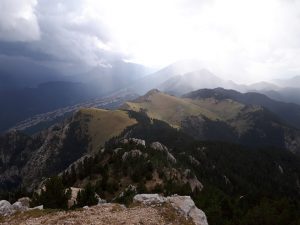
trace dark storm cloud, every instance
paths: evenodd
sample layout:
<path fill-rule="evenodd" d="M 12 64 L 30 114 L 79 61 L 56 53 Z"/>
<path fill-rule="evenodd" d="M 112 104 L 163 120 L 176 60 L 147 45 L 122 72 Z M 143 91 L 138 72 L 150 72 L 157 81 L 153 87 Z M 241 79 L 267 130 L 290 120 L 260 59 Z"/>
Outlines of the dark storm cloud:
<path fill-rule="evenodd" d="M 195 58 L 202 61 L 204 66 L 213 72 L 225 78 L 249 82 L 278 77 L 298 75 L 300 71 L 299 61 L 300 57 L 300 2 L 283 0 L 176 0 L 130 0 L 124 1 L 116 0 L 0 0 L 0 55 L 13 58 L 22 57 L 65 71 L 71 72 L 100 65 L 109 65 L 112 61 L 123 59 L 147 65 L 163 66 L 183 58 Z"/>
<path fill-rule="evenodd" d="M 57 59 L 56 58 L 50 55 L 43 52 L 40 52 L 33 49 L 32 48 L 30 44 L 31 43 L 23 42 L 6 42 L 0 41 L 0 50 L 1 54 L 6 56 L 13 57 L 21 57 L 30 58 L 39 61 L 54 61 Z"/>
<path fill-rule="evenodd" d="M 41 61 L 60 70 L 68 69 L 68 71 L 72 71 L 72 65 L 75 68 L 79 66 L 88 68 L 93 66 L 109 64 L 110 60 L 120 59 L 123 56 L 106 44 L 111 40 L 108 31 L 99 19 L 90 17 L 87 11 L 87 1 L 83 0 L 76 1 L 64 0 L 54 0 L 50 1 L 42 0 L 37 1 L 33 0 L 26 0 L 21 2 L 16 0 L 1 0 L 0 5 L 1 14 L 0 15 L 0 55 L 11 57 L 24 57 L 36 61 Z"/>

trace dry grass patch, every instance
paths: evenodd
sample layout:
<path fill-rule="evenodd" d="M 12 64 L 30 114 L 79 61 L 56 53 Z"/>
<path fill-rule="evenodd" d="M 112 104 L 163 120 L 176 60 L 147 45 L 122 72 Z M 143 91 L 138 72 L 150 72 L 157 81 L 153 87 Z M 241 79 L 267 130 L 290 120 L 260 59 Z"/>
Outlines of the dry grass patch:
<path fill-rule="evenodd" d="M 137 123 L 135 119 L 130 118 L 126 111 L 118 110 L 107 110 L 92 108 L 88 108 L 86 109 L 81 109 L 78 114 L 83 124 L 81 125 L 87 125 L 87 131 L 91 139 L 90 146 L 89 145 L 90 150 L 96 150 L 102 147 L 105 143 L 108 140 L 115 136 L 118 136 L 124 129 Z"/>
<path fill-rule="evenodd" d="M 146 98 L 142 98 L 143 101 L 140 100 L 131 102 L 127 102 L 124 106 L 125 109 L 136 111 L 144 110 L 150 118 L 158 119 L 166 122 L 175 127 L 179 128 L 182 120 L 188 116 L 197 116 L 202 115 L 212 120 L 216 120 L 220 118 L 214 113 L 210 111 L 205 108 L 195 104 L 190 101 L 186 99 L 179 98 L 174 96 L 171 96 L 161 92 L 157 92 L 150 95 Z"/>

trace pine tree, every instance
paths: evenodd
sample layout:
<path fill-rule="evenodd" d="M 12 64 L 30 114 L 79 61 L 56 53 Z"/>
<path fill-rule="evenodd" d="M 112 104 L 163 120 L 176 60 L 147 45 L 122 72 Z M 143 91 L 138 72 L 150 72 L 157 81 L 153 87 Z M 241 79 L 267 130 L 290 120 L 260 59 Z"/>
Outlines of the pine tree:
<path fill-rule="evenodd" d="M 70 189 L 66 190 L 65 186 L 63 184 L 62 178 L 55 176 L 56 177 L 49 178 L 45 183 L 45 187 L 42 189 L 40 194 L 34 193 L 32 198 L 32 202 L 33 206 L 39 205 L 43 205 L 45 207 L 43 208 L 62 209 L 67 209 L 68 205 L 68 200 L 70 199 L 71 195 Z"/>
<path fill-rule="evenodd" d="M 89 182 L 84 189 L 78 192 L 77 199 L 76 198 L 77 206 L 78 207 L 89 206 L 96 205 L 98 202 L 98 200 L 96 196 L 95 189 Z"/>

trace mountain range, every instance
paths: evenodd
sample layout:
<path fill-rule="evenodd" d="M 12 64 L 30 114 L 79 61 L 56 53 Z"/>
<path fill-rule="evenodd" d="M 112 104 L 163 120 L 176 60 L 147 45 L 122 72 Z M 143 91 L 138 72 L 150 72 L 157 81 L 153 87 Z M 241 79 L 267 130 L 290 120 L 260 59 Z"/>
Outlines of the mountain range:
<path fill-rule="evenodd" d="M 7 191 L 11 192 L 26 189 L 27 193 L 39 187 L 45 178 L 53 176 L 60 176 L 65 186 L 85 187 L 90 182 L 101 197 L 111 201 L 121 198 L 132 184 L 139 193 L 153 193 L 190 195 L 198 206 L 204 210 L 210 224 L 250 224 L 245 222 L 249 220 L 248 214 L 252 215 L 256 211 L 270 210 L 284 203 L 288 213 L 274 213 L 274 217 L 296 222 L 299 218 L 295 212 L 300 208 L 294 202 L 300 198 L 300 185 L 299 130 L 287 124 L 279 113 L 260 105 L 253 105 L 250 100 L 258 96 L 248 98 L 248 94 L 218 88 L 197 90 L 180 97 L 173 96 L 156 90 L 151 90 L 145 95 L 124 103 L 118 110 L 107 110 L 92 108 L 83 108 L 64 121 L 31 136 L 15 131 L 7 133 L 0 138 L 0 166 L 1 196 L 7 196 Z M 262 204 L 267 204 L 268 209 L 264 209 Z"/>
<path fill-rule="evenodd" d="M 162 91 L 173 95 L 180 96 L 189 92 L 205 88 L 216 88 L 221 87 L 227 89 L 232 89 L 243 93 L 250 92 L 255 92 L 264 94 L 272 99 L 283 102 L 300 104 L 299 96 L 300 92 L 299 86 L 297 86 L 297 77 L 290 80 L 286 80 L 266 82 L 261 82 L 249 85 L 235 83 L 232 81 L 222 79 L 202 67 L 198 61 L 189 60 L 177 62 L 154 73 L 150 73 L 151 69 L 133 63 L 118 61 L 112 62 L 112 65 L 100 66 L 86 72 L 75 75 L 64 76 L 53 70 L 20 59 L 20 64 L 19 68 L 6 66 L 6 71 L 0 71 L 0 104 L 5 110 L 2 111 L 0 117 L 0 132 L 3 132 L 21 122 L 38 114 L 45 113 L 76 104 L 111 95 L 121 90 L 142 95 L 152 89 L 156 88 Z M 292 84 L 291 87 L 286 85 Z"/>

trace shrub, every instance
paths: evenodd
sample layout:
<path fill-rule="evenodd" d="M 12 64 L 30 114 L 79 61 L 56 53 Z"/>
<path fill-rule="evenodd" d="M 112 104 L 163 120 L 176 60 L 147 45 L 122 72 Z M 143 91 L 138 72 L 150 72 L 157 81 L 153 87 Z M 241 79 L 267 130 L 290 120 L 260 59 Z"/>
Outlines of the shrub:
<path fill-rule="evenodd" d="M 60 177 L 55 176 L 50 178 L 46 180 L 45 184 L 45 188 L 42 189 L 40 194 L 36 193 L 33 194 L 32 201 L 32 206 L 43 205 L 45 209 L 46 208 L 55 209 L 67 209 L 68 205 L 67 203 L 71 196 L 71 191 L 69 188 L 66 192 L 66 190 Z"/>

